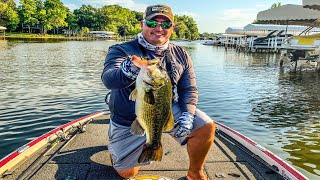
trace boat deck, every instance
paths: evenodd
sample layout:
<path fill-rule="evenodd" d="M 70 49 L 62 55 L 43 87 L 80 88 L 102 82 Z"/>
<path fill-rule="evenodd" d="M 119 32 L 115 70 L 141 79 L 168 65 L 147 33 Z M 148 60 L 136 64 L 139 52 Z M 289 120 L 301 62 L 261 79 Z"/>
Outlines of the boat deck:
<path fill-rule="evenodd" d="M 68 141 L 60 142 L 49 150 L 42 150 L 37 152 L 37 156 L 30 158 L 3 179 L 66 179 L 70 180 L 75 179 L 121 179 L 112 167 L 110 161 L 107 144 L 108 144 L 107 133 L 109 124 L 108 116 L 97 118 L 87 125 L 87 132 L 74 134 Z M 281 176 L 273 171 L 243 147 L 221 132 L 217 131 L 214 145 L 205 163 L 205 171 L 210 179 L 283 179 Z M 139 172 L 138 176 L 147 175 L 156 175 L 162 177 L 168 177 L 163 179 L 183 179 L 187 172 L 188 168 L 188 158 L 186 147 L 182 147 L 169 136 L 165 134 L 162 138 L 164 154 L 161 162 L 155 162 L 150 165 L 142 167 L 141 171 Z"/>

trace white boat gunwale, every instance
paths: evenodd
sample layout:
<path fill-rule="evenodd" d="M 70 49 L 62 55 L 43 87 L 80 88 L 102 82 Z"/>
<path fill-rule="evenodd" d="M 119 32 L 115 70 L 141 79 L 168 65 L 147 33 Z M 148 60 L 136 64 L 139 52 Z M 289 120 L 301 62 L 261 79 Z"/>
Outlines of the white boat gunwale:
<path fill-rule="evenodd" d="M 222 124 L 218 122 L 215 122 L 216 125 L 218 129 L 226 134 L 238 142 L 245 147 L 251 152 L 259 157 L 269 165 L 276 172 L 282 176 L 286 179 L 290 179 L 304 180 L 309 179 L 300 172 L 280 158 L 267 149 L 249 138 L 238 132 L 234 130 L 229 127 Z"/>
<path fill-rule="evenodd" d="M 60 135 L 60 134 L 65 135 L 66 131 L 67 131 L 71 128 L 73 129 L 85 124 L 86 124 L 86 121 L 90 120 L 96 117 L 100 116 L 106 112 L 100 111 L 99 111 L 92 114 L 82 117 L 79 118 L 67 123 L 60 126 L 46 133 L 35 139 L 20 147 L 0 160 L 0 177 L 7 176 L 5 175 L 11 174 L 11 173 L 17 166 L 21 164 L 40 149 L 44 148 L 47 145 L 51 143 L 61 136 Z"/>

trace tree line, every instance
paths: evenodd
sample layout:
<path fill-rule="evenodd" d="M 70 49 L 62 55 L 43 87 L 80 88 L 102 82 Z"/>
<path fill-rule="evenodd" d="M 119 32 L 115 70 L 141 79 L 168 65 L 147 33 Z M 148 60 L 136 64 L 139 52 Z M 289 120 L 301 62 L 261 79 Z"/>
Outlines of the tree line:
<path fill-rule="evenodd" d="M 11 32 L 24 32 L 46 34 L 61 34 L 62 31 L 74 34 L 86 33 L 89 31 L 111 31 L 117 33 L 121 36 L 135 35 L 141 31 L 140 22 L 143 18 L 143 13 L 129 10 L 118 5 L 110 5 L 97 8 L 90 5 L 82 5 L 79 9 L 75 9 L 72 13 L 60 0 L 20 0 L 18 6 L 15 2 L 15 0 L 0 0 L 0 25 L 6 27 Z M 181 16 L 175 15 L 175 25 L 172 37 L 174 39 L 183 39 L 194 40 L 199 38 L 199 34 L 197 25 L 193 18 L 185 15 Z"/>

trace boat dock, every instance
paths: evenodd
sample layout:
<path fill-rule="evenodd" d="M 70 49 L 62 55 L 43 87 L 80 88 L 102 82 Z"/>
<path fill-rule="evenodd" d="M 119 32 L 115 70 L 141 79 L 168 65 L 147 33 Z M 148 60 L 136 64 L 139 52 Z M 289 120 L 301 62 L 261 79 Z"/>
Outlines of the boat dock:
<path fill-rule="evenodd" d="M 109 123 L 109 115 L 104 115 L 96 118 L 87 125 L 86 132 L 80 133 L 71 133 L 71 137 L 67 140 L 58 143 L 54 146 L 40 150 L 31 158 L 26 159 L 22 165 L 4 173 L 2 178 L 6 180 L 13 179 L 86 179 L 105 179 L 116 180 L 121 179 L 111 165 L 108 150 L 108 140 L 107 135 Z M 216 133 L 216 137 L 213 148 L 210 152 L 205 164 L 205 172 L 210 179 L 276 179 L 278 180 L 284 178 L 274 171 L 259 158 L 251 153 L 244 147 L 222 132 L 218 130 Z M 164 154 L 161 162 L 155 162 L 150 165 L 142 167 L 138 175 L 133 179 L 146 179 L 150 180 L 157 179 L 184 179 L 188 169 L 188 159 L 186 147 L 182 147 L 169 136 L 165 134 L 162 139 Z"/>
<path fill-rule="evenodd" d="M 319 16 L 320 18 L 320 5 L 314 1 L 303 0 L 303 5 L 288 4 L 262 11 L 257 14 L 256 24 L 249 24 L 243 27 L 230 27 L 225 30 L 225 34 L 217 35 L 216 39 L 205 43 L 208 45 L 219 45 L 223 46 L 227 49 L 229 47 L 235 47 L 237 51 L 242 52 L 256 53 L 257 52 L 269 52 L 281 54 L 280 63 L 281 67 L 283 64 L 283 59 L 286 58 L 291 62 L 293 62 L 293 67 L 289 69 L 294 72 L 297 71 L 298 61 L 305 61 L 315 66 L 315 71 L 320 73 L 320 28 L 316 28 L 320 26 Z"/>

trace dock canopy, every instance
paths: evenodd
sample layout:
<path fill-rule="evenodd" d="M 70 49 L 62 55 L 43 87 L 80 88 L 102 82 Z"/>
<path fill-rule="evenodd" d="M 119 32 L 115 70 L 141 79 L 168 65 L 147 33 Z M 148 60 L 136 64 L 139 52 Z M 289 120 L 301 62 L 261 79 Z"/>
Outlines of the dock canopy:
<path fill-rule="evenodd" d="M 320 10 L 320 1 L 318 0 L 303 0 L 303 7 L 317 10 Z"/>
<path fill-rule="evenodd" d="M 1 26 L 0 27 L 0 32 L 3 32 L 3 36 L 5 36 L 5 30 L 8 28 Z"/>
<path fill-rule="evenodd" d="M 244 34 L 243 28 L 241 27 L 228 27 L 225 31 L 226 34 Z"/>
<path fill-rule="evenodd" d="M 267 31 L 282 30 L 295 31 L 299 31 L 301 32 L 308 28 L 307 26 L 289 25 L 288 26 L 284 25 L 280 25 L 264 24 L 248 24 L 243 28 L 245 32 L 246 31 Z M 314 28 L 310 31 L 313 32 L 320 32 L 320 28 Z"/>
<path fill-rule="evenodd" d="M 277 24 L 284 24 L 299 25 L 312 26 L 316 26 L 320 23 L 316 20 L 320 18 L 320 11 L 309 9 L 304 7 L 300 5 L 287 4 L 279 7 L 273 8 L 263 11 L 259 12 L 257 15 L 257 21 L 269 21 L 270 23 Z"/>

